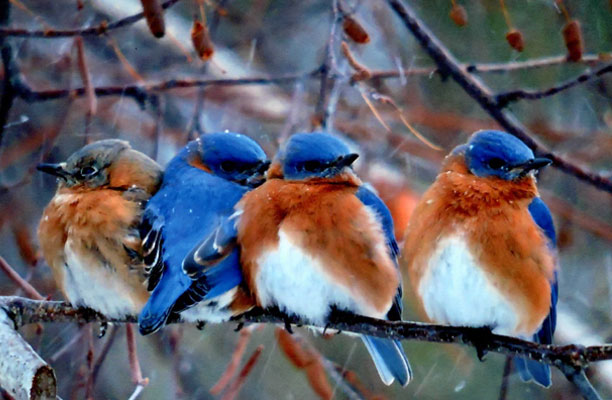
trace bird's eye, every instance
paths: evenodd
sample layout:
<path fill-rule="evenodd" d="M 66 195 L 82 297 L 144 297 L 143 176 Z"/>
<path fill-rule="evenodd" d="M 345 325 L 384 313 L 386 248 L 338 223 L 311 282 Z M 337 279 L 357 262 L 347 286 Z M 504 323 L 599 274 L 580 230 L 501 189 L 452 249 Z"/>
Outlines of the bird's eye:
<path fill-rule="evenodd" d="M 303 169 L 308 172 L 318 172 L 324 169 L 324 165 L 317 161 L 305 161 L 303 165 Z"/>
<path fill-rule="evenodd" d="M 506 165 L 506 164 L 503 159 L 497 158 L 493 158 L 488 161 L 488 167 L 495 170 L 501 170 L 505 169 Z"/>
<path fill-rule="evenodd" d="M 79 174 L 84 178 L 88 178 L 94 176 L 98 171 L 98 169 L 92 166 L 87 166 L 80 169 Z"/>
<path fill-rule="evenodd" d="M 222 161 L 220 165 L 221 170 L 227 173 L 232 173 L 237 171 L 240 167 L 241 166 L 237 163 L 232 161 Z"/>

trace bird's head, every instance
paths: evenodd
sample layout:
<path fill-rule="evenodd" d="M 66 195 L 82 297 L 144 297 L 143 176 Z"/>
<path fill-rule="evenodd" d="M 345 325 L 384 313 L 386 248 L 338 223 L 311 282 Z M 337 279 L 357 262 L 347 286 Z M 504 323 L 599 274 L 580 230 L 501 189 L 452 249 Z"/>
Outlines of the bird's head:
<path fill-rule="evenodd" d="M 118 186 L 128 187 L 134 185 L 138 186 L 138 180 L 144 176 L 155 182 L 159 178 L 160 168 L 153 160 L 143 154 L 132 149 L 127 141 L 115 139 L 107 139 L 98 141 L 87 145 L 70 155 L 65 162 L 55 163 L 42 163 L 37 165 L 37 169 L 43 172 L 48 173 L 57 177 L 61 186 L 71 188 L 85 188 L 94 189 L 112 184 L 113 179 Z"/>
<path fill-rule="evenodd" d="M 552 163 L 550 159 L 544 158 L 536 158 L 531 149 L 520 140 L 514 136 L 504 132 L 493 130 L 483 130 L 474 133 L 466 144 L 459 147 L 454 152 L 464 152 L 466 164 L 471 173 L 479 177 L 495 177 L 510 181 L 519 180 Z"/>
<path fill-rule="evenodd" d="M 330 178 L 352 169 L 351 165 L 358 158 L 358 154 L 351 152 L 346 144 L 336 137 L 326 133 L 300 133 L 292 135 L 283 148 L 278 152 L 275 162 L 279 164 L 284 178 L 291 180 L 303 180 L 313 178 Z"/>
<path fill-rule="evenodd" d="M 188 152 L 188 163 L 193 167 L 199 168 L 227 180 L 248 186 L 255 187 L 262 183 L 265 178 L 265 173 L 270 164 L 265 153 L 257 143 L 247 136 L 236 133 L 225 132 L 223 133 L 210 133 L 201 135 L 197 140 L 191 143 L 191 147 Z"/>

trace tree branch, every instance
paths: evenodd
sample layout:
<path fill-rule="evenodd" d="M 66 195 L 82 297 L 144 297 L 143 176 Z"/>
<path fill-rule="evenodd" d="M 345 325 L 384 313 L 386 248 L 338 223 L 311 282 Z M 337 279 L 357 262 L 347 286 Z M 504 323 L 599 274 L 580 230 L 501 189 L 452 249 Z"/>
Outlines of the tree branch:
<path fill-rule="evenodd" d="M 402 21 L 406 27 L 438 66 L 442 74 L 450 76 L 494 119 L 506 130 L 520 139 L 541 156 L 549 157 L 557 168 L 602 190 L 612 193 L 612 181 L 603 176 L 577 165 L 566 159 L 552 152 L 533 137 L 526 127 L 521 124 L 513 115 L 502 108 L 494 95 L 486 85 L 476 77 L 467 72 L 465 68 L 449 51 L 418 17 L 412 8 L 406 5 L 400 0 L 387 0 L 391 7 Z"/>
<path fill-rule="evenodd" d="M 612 360 L 612 345 L 593 346 L 585 347 L 574 345 L 559 346 L 555 345 L 542 345 L 516 338 L 493 334 L 484 329 L 447 326 L 408 321 L 394 322 L 359 316 L 347 316 L 330 323 L 327 328 L 387 338 L 443 343 L 456 343 L 477 347 L 482 350 L 515 356 L 521 356 L 558 367 L 565 365 L 579 369 L 585 368 L 592 362 Z M 56 301 L 38 301 L 15 296 L 0 296 L 0 308 L 4 309 L 14 322 L 17 328 L 29 324 L 47 322 L 75 322 L 81 324 L 92 322 L 132 323 L 137 321 L 136 315 L 121 319 L 110 319 L 90 309 L 71 307 L 68 303 Z M 256 310 L 235 318 L 235 322 L 258 323 L 284 323 L 284 318 Z M 298 325 L 309 325 L 297 319 L 293 319 L 289 322 Z M 176 320 L 169 323 L 176 323 L 182 321 Z"/>
<path fill-rule="evenodd" d="M 57 392 L 56 376 L 53 370 L 31 347 L 14 328 L 12 318 L 5 312 L 0 310 L 0 354 L 0 386 L 17 399 L 55 399 Z"/>
<path fill-rule="evenodd" d="M 51 29 L 39 30 L 30 30 L 19 28 L 0 28 L 0 38 L 9 36 L 14 37 L 43 38 L 61 38 L 79 36 L 99 36 L 113 30 L 125 27 L 133 24 L 144 18 L 143 11 L 111 23 L 103 22 L 97 25 L 78 29 L 58 30 Z M 181 0 L 168 0 L 161 5 L 164 10 L 169 8 Z"/>
<path fill-rule="evenodd" d="M 596 70 L 583 73 L 572 79 L 560 84 L 544 90 L 513 90 L 497 94 L 495 97 L 499 107 L 506 107 L 509 103 L 517 101 L 521 99 L 528 100 L 537 100 L 552 96 L 578 85 L 599 77 L 612 71 L 612 64 L 609 64 Z"/>

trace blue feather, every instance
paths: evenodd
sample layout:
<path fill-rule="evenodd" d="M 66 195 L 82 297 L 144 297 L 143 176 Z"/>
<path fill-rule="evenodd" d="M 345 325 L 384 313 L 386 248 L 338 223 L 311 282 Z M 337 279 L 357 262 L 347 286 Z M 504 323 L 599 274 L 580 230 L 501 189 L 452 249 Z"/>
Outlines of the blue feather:
<path fill-rule="evenodd" d="M 411 368 L 400 342 L 396 340 L 371 337 L 362 335 L 362 338 L 376 366 L 381 378 L 386 384 L 390 384 L 396 378 L 402 385 L 406 385 L 410 380 L 412 376 Z M 399 248 L 395 238 L 393 220 L 389 210 L 382 200 L 366 186 L 361 186 L 356 193 L 356 195 L 364 205 L 372 210 L 377 216 L 383 228 L 390 255 L 397 268 L 397 257 L 399 253 Z M 392 306 L 387 315 L 388 320 L 401 320 L 402 304 L 402 287 L 400 283 Z"/>
<path fill-rule="evenodd" d="M 193 282 L 182 270 L 183 259 L 202 239 L 210 235 L 219 222 L 234 212 L 233 207 L 248 188 L 191 167 L 177 156 L 169 166 L 161 188 L 149 202 L 147 209 L 153 210 L 165 221 L 161 228 L 162 256 L 163 266 L 160 278 L 139 318 L 140 331 L 144 334 L 151 333 L 161 327 L 171 312 L 179 312 L 203 299 L 212 297 L 236 286 L 241 280 L 237 279 L 236 268 L 237 256 L 231 257 L 211 270 L 210 275 Z M 222 281 L 222 286 L 216 287 Z"/>
<path fill-rule="evenodd" d="M 399 341 L 363 335 L 361 337 L 376 366 L 382 381 L 389 386 L 395 378 L 403 386 L 409 383 L 412 377 L 412 372 L 407 358 Z"/>
<path fill-rule="evenodd" d="M 542 230 L 549 240 L 550 251 L 554 251 L 556 244 L 556 235 L 552 217 L 548 208 L 544 202 L 537 196 L 531 202 L 528 209 L 534 221 Z M 521 377 L 524 381 L 528 381 L 532 379 L 537 383 L 548 388 L 551 384 L 550 366 L 528 359 L 518 358 L 514 362 Z M 551 304 L 549 314 L 543 322 L 541 328 L 533 337 L 533 342 L 544 344 L 551 344 L 554 332 L 556 328 L 556 308 L 558 297 L 558 289 L 557 272 L 555 271 L 551 285 Z"/>

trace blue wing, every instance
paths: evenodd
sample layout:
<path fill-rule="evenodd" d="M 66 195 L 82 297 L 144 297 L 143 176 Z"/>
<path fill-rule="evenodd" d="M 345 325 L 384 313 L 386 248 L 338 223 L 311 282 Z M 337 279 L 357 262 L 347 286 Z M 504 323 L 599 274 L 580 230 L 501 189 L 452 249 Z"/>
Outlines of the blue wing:
<path fill-rule="evenodd" d="M 363 335 L 362 339 L 372 358 L 382 380 L 388 385 L 396 379 L 404 386 L 412 379 L 412 373 L 410 365 L 401 345 L 401 342 L 397 340 L 377 338 Z M 399 254 L 399 248 L 394 235 L 394 226 L 392 217 L 388 208 L 380 198 L 366 186 L 361 186 L 355 194 L 363 204 L 375 212 L 379 219 L 382 225 L 390 255 L 394 261 L 397 268 L 397 258 Z M 388 320 L 401 320 L 402 306 L 402 287 L 401 282 L 399 286 L 392 305 L 387 314 Z"/>
<path fill-rule="evenodd" d="M 366 187 L 368 186 L 361 186 L 356 193 L 356 195 L 362 203 L 368 207 L 376 213 L 382 225 L 389 251 L 397 267 L 397 258 L 399 254 L 399 248 L 394 235 L 394 223 L 390 211 L 381 199 L 373 192 Z M 400 284 L 392 306 L 387 315 L 389 320 L 401 320 L 402 306 L 402 285 Z"/>
<path fill-rule="evenodd" d="M 550 211 L 544 202 L 539 197 L 535 197 L 528 207 L 528 209 L 534 221 L 545 234 L 549 241 L 549 246 L 552 252 L 556 246 L 556 235 L 553 220 Z M 556 328 L 556 308 L 558 297 L 558 289 L 557 272 L 555 271 L 551 284 L 551 300 L 550 313 L 543 322 L 539 331 L 534 335 L 533 339 L 536 343 L 547 344 L 551 344 L 554 332 Z M 546 387 L 551 385 L 550 369 L 548 365 L 525 359 L 516 359 L 515 362 L 522 379 L 526 381 L 533 379 L 538 383 Z"/>
<path fill-rule="evenodd" d="M 233 206 L 247 190 L 236 184 L 194 169 L 190 169 L 177 174 L 174 178 L 165 182 L 163 187 L 148 203 L 143 226 L 143 240 L 149 232 L 149 240 L 144 243 L 150 247 L 155 241 L 157 251 L 151 251 L 149 287 L 153 290 L 149 299 L 139 316 L 139 327 L 142 334 L 151 333 L 162 327 L 170 314 L 179 312 L 201 301 L 210 299 L 236 286 L 241 280 L 238 256 L 231 253 L 224 260 L 208 270 L 202 277 L 193 280 L 183 272 L 182 265 L 185 258 L 200 241 L 210 235 L 218 223 L 233 213 Z"/>
<path fill-rule="evenodd" d="M 360 187 L 356 193 L 356 195 L 361 201 L 365 205 L 371 208 L 379 217 L 383 227 L 389 249 L 389 250 L 397 265 L 397 258 L 399 254 L 399 248 L 394 235 L 394 223 L 390 211 L 381 199 L 365 185 Z"/>
<path fill-rule="evenodd" d="M 142 246 L 142 251 L 148 277 L 148 290 L 152 291 L 158 284 L 164 269 L 164 264 L 162 254 L 162 231 L 164 223 L 164 219 L 157 207 L 151 205 L 145 209 L 139 230 Z"/>

